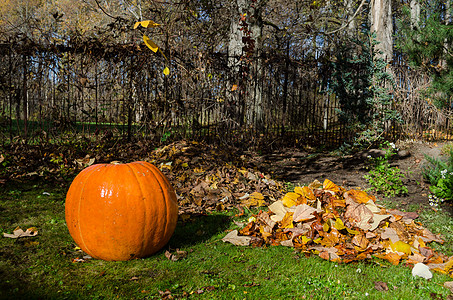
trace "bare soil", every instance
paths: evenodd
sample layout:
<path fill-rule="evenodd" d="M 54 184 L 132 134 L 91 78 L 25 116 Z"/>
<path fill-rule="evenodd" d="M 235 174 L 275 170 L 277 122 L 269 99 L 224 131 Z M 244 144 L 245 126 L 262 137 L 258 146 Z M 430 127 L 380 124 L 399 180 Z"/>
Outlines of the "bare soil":
<path fill-rule="evenodd" d="M 273 175 L 276 179 L 297 184 L 308 184 L 316 179 L 322 182 L 326 178 L 346 188 L 360 188 L 365 189 L 370 187 L 367 181 L 363 176 L 369 172 L 370 161 L 367 157 L 370 151 L 364 151 L 350 155 L 341 156 L 330 153 L 313 153 L 292 149 L 286 149 L 281 151 L 271 153 L 257 157 L 255 163 L 265 172 Z M 429 206 L 428 198 L 429 194 L 429 182 L 425 181 L 422 174 L 423 167 L 427 164 L 425 154 L 429 156 L 440 157 L 442 154 L 442 148 L 445 143 L 433 143 L 414 141 L 409 142 L 399 142 L 397 145 L 398 149 L 405 150 L 404 157 L 396 156 L 391 162 L 392 166 L 396 166 L 400 168 L 407 177 L 403 182 L 408 188 L 408 194 L 404 196 L 387 198 L 399 207 L 404 208 L 414 204 L 421 208 Z M 451 204 L 443 204 L 443 207 L 447 209 L 453 216 L 453 210 Z M 377 198 L 383 198 L 383 195 L 376 194 Z"/>

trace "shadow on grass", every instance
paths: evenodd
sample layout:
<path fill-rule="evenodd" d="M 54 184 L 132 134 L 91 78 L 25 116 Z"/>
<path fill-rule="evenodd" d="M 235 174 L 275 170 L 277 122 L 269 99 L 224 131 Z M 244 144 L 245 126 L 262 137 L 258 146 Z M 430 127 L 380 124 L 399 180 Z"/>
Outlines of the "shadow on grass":
<path fill-rule="evenodd" d="M 78 297 L 69 293 L 61 293 L 55 290 L 50 290 L 41 286 L 39 282 L 33 282 L 29 276 L 9 269 L 0 269 L 0 300 L 8 300 L 25 299 L 29 300 L 46 299 L 68 299 L 66 300 L 78 299 Z"/>
<path fill-rule="evenodd" d="M 192 215 L 189 220 L 185 221 L 186 222 L 179 221 L 172 237 L 168 245 L 171 248 L 182 248 L 204 242 L 208 240 L 229 228 L 232 221 L 230 217 L 224 214 L 216 213 L 217 214 L 201 215 Z"/>

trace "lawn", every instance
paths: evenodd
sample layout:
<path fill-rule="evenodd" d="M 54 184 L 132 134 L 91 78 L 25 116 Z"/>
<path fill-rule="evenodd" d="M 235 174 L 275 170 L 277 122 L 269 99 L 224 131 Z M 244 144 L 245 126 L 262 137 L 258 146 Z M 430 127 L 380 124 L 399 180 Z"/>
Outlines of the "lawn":
<path fill-rule="evenodd" d="M 236 211 L 232 210 L 201 215 L 192 215 L 183 222 L 179 221 L 176 231 L 168 245 L 161 251 L 152 257 L 124 262 L 109 262 L 86 258 L 73 242 L 67 230 L 64 217 L 64 202 L 67 184 L 51 184 L 39 181 L 22 183 L 9 182 L 0 187 L 0 231 L 11 233 L 18 225 L 22 228 L 37 227 L 38 236 L 16 239 L 0 238 L 0 298 L 5 299 L 168 299 L 174 298 L 213 299 L 446 299 L 451 292 L 442 285 L 452 278 L 436 272 L 432 280 L 411 277 L 411 267 L 402 264 L 394 266 L 385 261 L 378 259 L 347 264 L 332 263 L 315 256 L 307 257 L 291 248 L 281 246 L 263 248 L 241 247 L 220 241 L 229 230 L 238 228 L 234 221 L 246 220 L 250 216 L 250 212 L 241 217 L 234 217 Z M 442 210 L 425 209 L 421 215 L 421 222 L 435 233 L 442 232 L 449 243 L 432 246 L 448 255 L 453 255 L 448 246 L 453 240 L 453 222 L 450 215 Z M 187 252 L 187 256 L 174 261 L 168 259 L 164 252 L 176 253 L 176 249 Z"/>

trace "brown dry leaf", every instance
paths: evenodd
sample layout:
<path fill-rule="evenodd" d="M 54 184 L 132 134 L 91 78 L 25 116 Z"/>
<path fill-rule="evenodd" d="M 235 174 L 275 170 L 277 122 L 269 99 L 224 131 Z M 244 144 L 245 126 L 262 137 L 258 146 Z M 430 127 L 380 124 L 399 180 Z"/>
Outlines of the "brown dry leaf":
<path fill-rule="evenodd" d="M 422 255 L 418 253 L 414 253 L 413 255 L 410 255 L 409 254 L 407 263 L 408 262 L 413 263 L 411 264 L 421 263 L 425 262 L 426 259 L 427 258 Z"/>
<path fill-rule="evenodd" d="M 32 237 L 37 235 L 38 233 L 37 228 L 35 227 L 28 228 L 26 231 L 23 231 L 20 227 L 16 227 L 16 229 L 14 229 L 13 234 L 3 233 L 3 237 L 17 239 L 15 238 L 28 237 Z"/>
<path fill-rule="evenodd" d="M 172 253 L 169 251 L 168 250 L 164 252 L 165 257 L 172 261 L 177 261 L 183 258 L 186 258 L 187 256 L 187 251 L 181 251 L 178 249 L 177 248 L 175 253 Z"/>
<path fill-rule="evenodd" d="M 379 291 L 388 291 L 388 287 L 387 283 L 380 281 L 376 281 L 375 283 L 374 281 L 375 287 L 375 289 Z"/>
<path fill-rule="evenodd" d="M 359 235 L 355 235 L 352 240 L 353 245 L 357 246 L 359 251 L 364 251 L 367 247 L 369 244 L 369 242 L 367 238 L 362 234 L 357 234 Z"/>
<path fill-rule="evenodd" d="M 276 201 L 273 203 L 268 207 L 270 211 L 274 213 L 275 214 L 271 216 L 271 219 L 276 222 L 278 222 L 282 221 L 282 220 L 288 211 L 286 207 L 283 205 L 282 201 L 278 200 L 280 201 Z"/>
<path fill-rule="evenodd" d="M 448 282 L 444 282 L 443 286 L 448 289 L 453 293 L 453 281 L 446 281 Z"/>
<path fill-rule="evenodd" d="M 422 234 L 423 234 L 422 238 L 425 243 L 428 243 L 432 241 L 439 242 L 437 243 L 443 244 L 444 242 L 440 235 L 435 235 L 430 231 L 428 229 L 424 228 Z"/>
<path fill-rule="evenodd" d="M 404 218 L 411 219 L 415 219 L 419 217 L 418 213 L 414 212 L 404 212 L 394 209 L 388 209 L 387 212 L 394 215 L 402 216 Z"/>
<path fill-rule="evenodd" d="M 234 230 L 230 232 L 223 238 L 222 239 L 223 242 L 228 242 L 238 246 L 246 246 L 250 245 L 252 238 L 248 236 L 239 236 L 238 234 L 238 230 Z"/>
<path fill-rule="evenodd" d="M 314 208 L 306 204 L 302 204 L 297 206 L 294 212 L 293 219 L 294 222 L 301 222 L 311 220 L 315 218 L 316 217 L 312 214 L 318 211 Z"/>
<path fill-rule="evenodd" d="M 77 159 L 74 161 L 78 164 L 77 165 L 84 168 L 90 166 L 95 163 L 95 158 L 90 158 L 90 155 L 86 155 L 84 158 L 80 159 Z"/>
<path fill-rule="evenodd" d="M 355 226 L 363 230 L 368 230 L 372 227 L 370 223 L 373 217 L 373 214 L 368 207 L 364 204 L 359 204 L 352 199 L 354 198 L 346 196 L 346 206 L 347 204 L 345 215 L 344 213 L 345 218 L 350 219 Z"/>
<path fill-rule="evenodd" d="M 387 227 L 387 228 L 384 229 L 384 232 L 381 233 L 381 238 L 384 239 L 390 239 L 391 242 L 394 243 L 398 242 L 400 240 L 397 233 L 395 229 Z"/>

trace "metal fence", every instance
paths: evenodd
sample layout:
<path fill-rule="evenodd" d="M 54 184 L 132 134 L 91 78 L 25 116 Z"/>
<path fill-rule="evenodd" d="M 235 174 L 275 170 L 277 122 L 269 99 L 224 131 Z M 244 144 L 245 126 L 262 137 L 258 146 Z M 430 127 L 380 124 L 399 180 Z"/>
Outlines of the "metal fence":
<path fill-rule="evenodd" d="M 147 53 L 138 51 L 134 46 L 126 45 L 112 49 L 71 49 L 62 47 L 46 49 L 36 46 L 24 46 L 0 45 L 0 138 L 5 142 L 19 136 L 30 140 L 43 135 L 48 139 L 57 139 L 64 134 L 121 136 L 128 139 L 144 138 L 159 141 L 176 138 L 202 139 L 210 142 L 249 145 L 307 145 L 333 147 L 350 140 L 354 134 L 354 129 L 340 118 L 338 112 L 341 108 L 339 101 L 334 95 L 325 92 L 326 66 L 319 61 L 309 59 L 301 61 L 275 55 L 263 57 L 258 69 L 254 65 L 247 73 L 233 74 L 227 69 L 227 58 L 217 54 L 206 57 L 189 58 L 187 63 L 175 59 L 166 65 L 165 61 Z M 408 68 L 396 67 L 395 75 L 397 86 L 395 93 L 396 106 L 402 112 L 404 133 L 419 137 L 428 132 L 450 133 L 449 115 L 436 110 L 417 95 L 417 89 L 425 85 L 427 79 Z M 162 75 L 162 70 L 167 65 L 172 70 L 169 76 Z M 394 127 L 393 135 L 401 134 L 401 129 L 397 132 Z"/>

